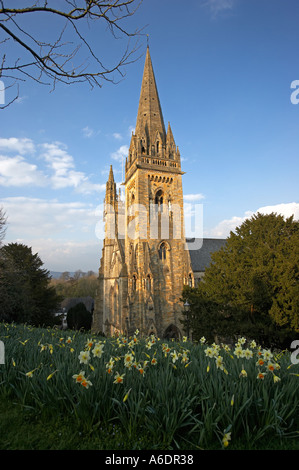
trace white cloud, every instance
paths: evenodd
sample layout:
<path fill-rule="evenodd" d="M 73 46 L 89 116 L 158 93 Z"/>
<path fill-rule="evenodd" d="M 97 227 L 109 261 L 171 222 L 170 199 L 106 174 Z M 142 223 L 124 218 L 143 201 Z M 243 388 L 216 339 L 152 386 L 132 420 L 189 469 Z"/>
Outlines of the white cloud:
<path fill-rule="evenodd" d="M 113 136 L 116 140 L 122 140 L 122 135 L 118 133 L 114 133 Z"/>
<path fill-rule="evenodd" d="M 0 200 L 0 205 L 3 206 L 8 218 L 7 231 L 4 243 L 15 242 L 23 243 L 31 247 L 40 257 L 47 269 L 58 271 L 82 269 L 86 271 L 90 269 L 94 270 L 98 269 L 101 252 L 101 243 L 96 234 L 96 228 L 102 212 L 93 205 L 80 202 L 74 202 L 62 203 L 56 200 L 20 197 L 11 197 Z"/>
<path fill-rule="evenodd" d="M 13 152 L 22 155 L 30 153 L 30 154 L 35 152 L 35 147 L 34 143 L 31 139 L 27 138 L 18 138 L 12 137 L 10 138 L 0 138 L 0 151 L 4 152 L 5 153 Z"/>
<path fill-rule="evenodd" d="M 20 139 L 12 137 L 7 139 L 0 138 L 0 156 L 0 185 L 8 187 L 12 186 L 19 187 L 31 185 L 34 186 L 49 186 L 55 189 L 62 189 L 68 187 L 75 188 L 76 192 L 83 193 L 99 192 L 105 190 L 105 184 L 95 184 L 90 181 L 89 176 L 82 172 L 76 170 L 74 158 L 67 152 L 67 146 L 60 142 L 45 143 L 37 146 L 31 139 L 24 138 Z M 38 157 L 46 162 L 48 171 L 41 171 L 36 164 L 28 161 L 32 153 L 39 153 Z M 7 156 L 8 153 L 14 153 L 14 156 Z"/>
<path fill-rule="evenodd" d="M 8 187 L 11 186 L 17 186 L 17 187 L 29 185 L 43 186 L 47 184 L 47 178 L 42 172 L 38 170 L 36 165 L 26 162 L 22 156 L 9 157 L 4 155 L 0 155 L 0 185 Z"/>
<path fill-rule="evenodd" d="M 0 205 L 3 206 L 8 218 L 8 225 L 7 236 L 11 239 L 22 237 L 30 237 L 33 239 L 37 237 L 54 237 L 59 233 L 61 237 L 64 232 L 68 238 L 82 238 L 82 233 L 90 232 L 90 236 L 95 236 L 95 226 L 97 222 L 96 208 L 92 205 L 81 202 L 60 202 L 55 199 L 51 200 L 35 198 L 19 197 L 9 197 L 0 200 Z"/>
<path fill-rule="evenodd" d="M 267 214 L 276 213 L 282 215 L 287 218 L 293 215 L 295 220 L 299 220 L 299 203 L 292 202 L 294 203 L 285 203 L 262 207 L 255 211 L 246 211 L 244 216 L 235 216 L 230 219 L 223 220 L 215 227 L 208 232 L 205 236 L 210 236 L 218 238 L 224 238 L 228 237 L 231 231 L 235 231 L 235 229 L 243 223 L 246 219 L 250 218 L 255 214 L 259 213 L 263 214 Z"/>
<path fill-rule="evenodd" d="M 38 253 L 42 261 L 47 269 L 60 272 L 69 271 L 75 271 L 79 269 L 86 272 L 90 270 L 97 272 L 100 263 L 101 247 L 98 241 L 76 241 L 60 239 L 56 240 L 50 238 L 46 239 L 37 239 L 31 244 L 33 251 Z"/>
<path fill-rule="evenodd" d="M 219 238 L 225 238 L 229 236 L 230 232 L 235 230 L 237 226 L 241 225 L 244 221 L 247 218 L 251 217 L 252 213 L 246 213 L 247 215 L 243 217 L 241 217 L 235 216 L 230 219 L 226 219 L 220 222 L 217 226 L 210 230 L 208 234 L 206 235 L 209 236 Z"/>
<path fill-rule="evenodd" d="M 54 189 L 58 189 L 63 188 L 70 186 L 74 186 L 76 188 L 83 182 L 87 179 L 84 173 L 76 171 L 73 169 L 75 166 L 74 162 L 73 157 L 68 154 L 65 146 L 59 142 L 55 142 L 50 144 L 47 143 L 42 145 L 44 151 L 41 156 L 47 162 L 48 166 L 54 173 L 51 177 L 52 184 Z"/>
<path fill-rule="evenodd" d="M 227 10 L 231 10 L 233 8 L 235 1 L 236 0 L 207 0 L 204 4 L 204 6 L 206 6 L 210 8 L 211 12 L 215 15 L 217 15 L 219 12 Z"/>
<path fill-rule="evenodd" d="M 198 201 L 203 199 L 206 197 L 203 194 L 199 193 L 197 194 L 185 194 L 184 196 L 184 200 L 190 202 L 194 201 Z"/>
<path fill-rule="evenodd" d="M 75 163 L 73 157 L 68 154 L 66 146 L 60 142 L 54 142 L 50 144 L 48 143 L 41 145 L 44 151 L 41 156 L 47 162 L 48 166 L 54 173 L 50 178 L 53 188 L 58 189 L 69 187 L 74 187 L 78 193 L 89 193 L 95 191 L 102 191 L 105 189 L 105 185 L 91 183 L 88 177 L 84 172 L 76 171 L 75 169 Z"/>
<path fill-rule="evenodd" d="M 91 138 L 94 134 L 94 130 L 92 129 L 88 126 L 86 126 L 86 127 L 82 129 L 82 130 L 84 137 Z"/>
<path fill-rule="evenodd" d="M 283 203 L 275 205 L 262 207 L 255 212 L 259 212 L 263 214 L 271 214 L 272 212 L 280 214 L 287 218 L 292 216 L 293 214 L 295 220 L 299 220 L 299 203 L 298 203 L 292 202 L 294 203 Z"/>
<path fill-rule="evenodd" d="M 129 147 L 126 145 L 122 145 L 118 150 L 111 154 L 111 158 L 114 160 L 121 162 L 124 158 L 124 162 L 127 156 L 129 151 Z"/>

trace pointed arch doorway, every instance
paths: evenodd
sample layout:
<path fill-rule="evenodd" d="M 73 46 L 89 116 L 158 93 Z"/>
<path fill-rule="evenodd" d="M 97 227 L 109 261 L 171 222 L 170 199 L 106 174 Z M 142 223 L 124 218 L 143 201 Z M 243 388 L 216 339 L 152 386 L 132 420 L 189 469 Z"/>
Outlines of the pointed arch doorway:
<path fill-rule="evenodd" d="M 181 336 L 180 331 L 174 324 L 172 324 L 168 326 L 164 333 L 163 337 L 166 339 L 172 339 L 179 340 L 180 336 Z"/>

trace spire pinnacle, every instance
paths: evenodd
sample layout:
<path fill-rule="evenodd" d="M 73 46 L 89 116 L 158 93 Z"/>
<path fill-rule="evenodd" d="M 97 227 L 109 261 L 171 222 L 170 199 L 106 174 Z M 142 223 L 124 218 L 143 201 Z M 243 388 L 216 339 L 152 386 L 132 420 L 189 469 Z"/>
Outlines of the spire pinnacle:
<path fill-rule="evenodd" d="M 137 118 L 135 134 L 140 137 L 145 135 L 149 143 L 153 144 L 156 140 L 157 133 L 159 133 L 164 143 L 166 138 L 166 135 L 163 117 L 155 78 L 150 53 L 148 45 L 147 48 L 143 76 Z"/>
<path fill-rule="evenodd" d="M 110 169 L 109 174 L 108 182 L 113 182 L 114 184 L 114 178 L 112 165 L 110 165 Z"/>
<path fill-rule="evenodd" d="M 112 165 L 110 165 L 109 177 L 108 178 L 106 185 L 106 202 L 111 202 L 111 200 L 115 200 L 116 198 L 116 184 L 114 180 Z"/>

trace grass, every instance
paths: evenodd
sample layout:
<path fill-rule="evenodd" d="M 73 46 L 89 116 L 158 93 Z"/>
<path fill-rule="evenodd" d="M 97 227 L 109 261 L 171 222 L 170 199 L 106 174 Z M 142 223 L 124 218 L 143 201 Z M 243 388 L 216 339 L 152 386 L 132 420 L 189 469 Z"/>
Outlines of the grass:
<path fill-rule="evenodd" d="M 8 400 L 0 402 L 0 450 L 113 450 L 118 451 L 127 450 L 154 449 L 158 443 L 147 440 L 146 436 L 141 437 L 138 433 L 129 440 L 126 434 L 122 432 L 121 426 L 110 424 L 92 430 L 88 432 L 78 426 L 74 420 L 66 417 L 52 415 L 50 419 L 35 414 L 32 410 L 25 408 L 21 405 Z M 294 438 L 284 439 L 273 438 L 264 440 L 251 446 L 240 440 L 230 446 L 230 450 L 299 450 L 299 440 Z M 217 444 L 210 446 L 204 450 L 215 450 L 220 448 Z M 187 450 L 199 450 L 191 448 Z"/>
<path fill-rule="evenodd" d="M 227 449 L 269 449 L 298 450 L 299 366 L 291 364 L 289 352 L 273 354 L 246 342 L 230 350 L 225 346 L 171 342 L 167 344 L 155 338 L 96 338 L 86 334 L 34 328 L 23 325 L 0 324 L 0 339 L 5 343 L 5 365 L 0 365 L 0 449 L 69 450 L 136 450 L 140 449 L 171 450 L 225 449 L 224 435 L 231 434 Z M 74 380 L 84 370 L 84 380 Z M 83 363 L 78 359 L 86 356 Z"/>

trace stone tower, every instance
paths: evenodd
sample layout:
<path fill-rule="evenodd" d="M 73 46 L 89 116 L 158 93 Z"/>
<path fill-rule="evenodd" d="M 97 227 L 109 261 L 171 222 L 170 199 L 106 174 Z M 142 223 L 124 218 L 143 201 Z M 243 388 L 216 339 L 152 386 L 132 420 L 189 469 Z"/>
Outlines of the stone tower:
<path fill-rule="evenodd" d="M 137 329 L 146 336 L 152 333 L 161 337 L 180 337 L 182 333 L 182 326 L 180 322 L 183 307 L 180 301 L 184 284 L 194 282 L 189 252 L 185 241 L 182 178 L 180 155 L 169 123 L 166 132 L 152 64 L 149 49 L 147 49 L 135 131 L 132 135 L 129 151 L 125 167 L 125 203 L 118 198 L 111 166 L 106 189 L 105 208 L 105 237 L 99 275 L 99 285 L 94 311 L 93 330 L 103 332 L 109 335 L 119 331 L 131 334 Z"/>

